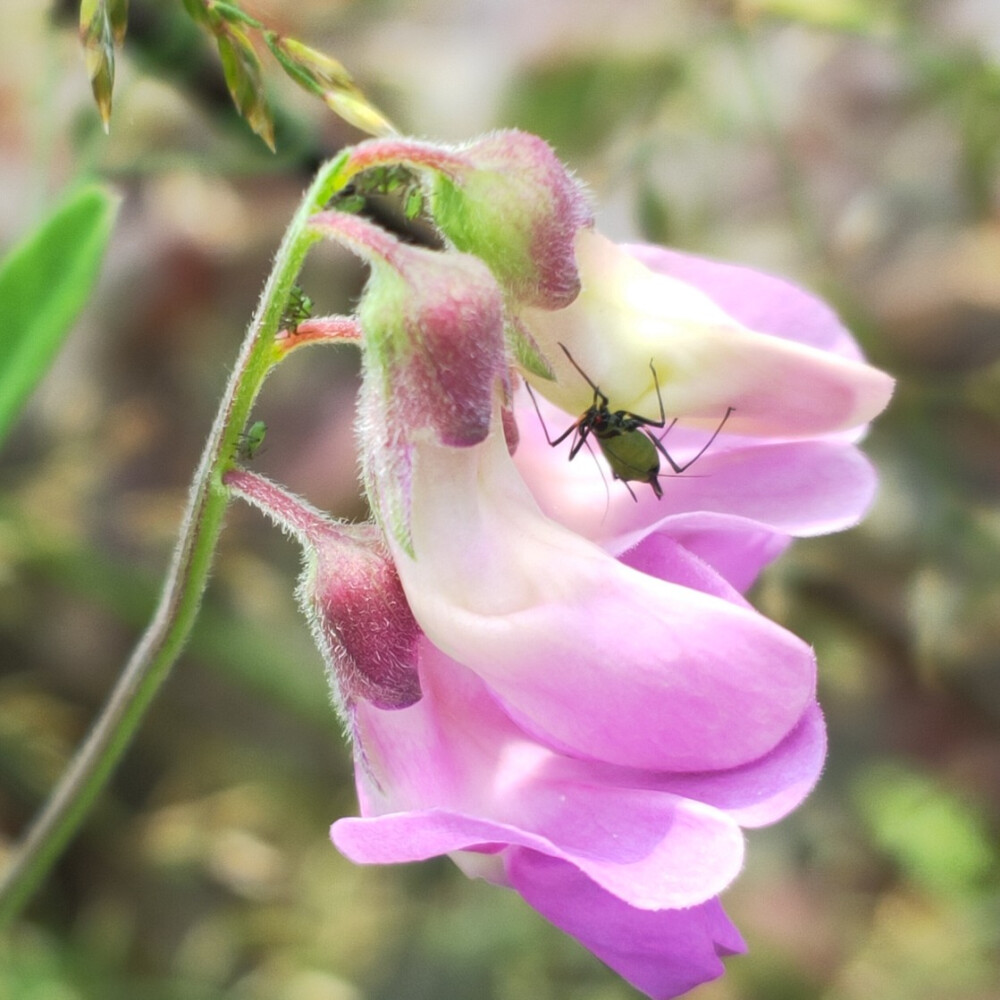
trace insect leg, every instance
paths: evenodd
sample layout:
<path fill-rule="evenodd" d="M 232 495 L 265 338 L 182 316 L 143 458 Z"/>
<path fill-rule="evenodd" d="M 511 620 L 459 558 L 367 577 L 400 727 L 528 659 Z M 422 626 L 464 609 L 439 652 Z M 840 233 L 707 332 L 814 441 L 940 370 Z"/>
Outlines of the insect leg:
<path fill-rule="evenodd" d="M 660 440 L 651 434 L 647 435 L 660 453 L 667 461 L 674 473 L 680 474 L 690 467 L 702 457 L 722 430 L 729 418 L 734 411 L 734 407 L 728 407 L 724 416 L 710 437 L 696 454 L 685 463 L 679 464 L 674 460 Z M 672 427 L 676 420 L 669 425 Z"/>
<path fill-rule="evenodd" d="M 592 431 L 592 425 L 586 416 L 578 420 L 572 429 L 576 430 L 577 434 L 572 443 L 569 454 L 569 460 L 572 461 L 579 452 L 581 448 L 587 441 L 588 437 Z"/>
<path fill-rule="evenodd" d="M 545 422 L 533 391 L 527 381 L 524 382 L 525 386 L 532 401 L 544 433 L 547 442 L 550 446 L 555 447 L 564 441 L 573 431 L 578 430 L 578 422 L 573 424 L 568 428 L 554 440 L 550 438 Z M 575 442 L 571 449 L 570 459 L 575 455 L 574 447 L 577 451 L 579 449 Z"/>

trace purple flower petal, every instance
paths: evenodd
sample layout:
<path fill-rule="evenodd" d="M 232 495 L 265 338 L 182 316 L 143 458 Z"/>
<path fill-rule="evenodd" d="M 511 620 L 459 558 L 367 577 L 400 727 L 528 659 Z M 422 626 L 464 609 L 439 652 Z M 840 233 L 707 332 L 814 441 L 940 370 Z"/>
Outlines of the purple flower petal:
<path fill-rule="evenodd" d="M 428 445 L 419 447 L 413 486 L 413 540 L 416 559 L 396 553 L 401 580 L 418 623 L 437 646 L 481 676 L 526 730 L 560 750 L 637 768 L 700 770 L 736 766 L 770 751 L 794 725 L 814 696 L 815 666 L 811 651 L 801 640 L 745 607 L 639 573 L 540 515 L 524 491 L 499 434 L 479 448 L 458 450 Z"/>
<path fill-rule="evenodd" d="M 633 985 L 655 1000 L 668 1000 L 721 975 L 725 971 L 719 957 L 745 952 L 745 944 L 716 899 L 688 909 L 638 910 L 602 890 L 570 865 L 529 850 L 516 850 L 508 855 L 507 868 L 511 885 L 544 917 L 580 942 Z"/>
<path fill-rule="evenodd" d="M 744 326 L 821 349 L 851 359 L 861 359 L 862 355 L 856 343 L 832 309 L 820 299 L 785 279 L 743 266 L 709 259 L 654 245 L 624 244 L 622 248 L 653 271 L 673 277 L 695 286 Z"/>
<path fill-rule="evenodd" d="M 761 570 L 785 550 L 791 540 L 788 536 L 780 535 L 747 521 L 727 515 L 694 514 L 671 519 L 663 529 L 646 537 L 634 548 L 622 554 L 621 561 L 651 575 L 664 574 L 664 539 L 683 550 L 689 559 L 697 560 L 739 593 L 743 593 L 753 584 Z M 698 582 L 698 576 L 689 573 L 686 585 L 712 592 L 705 580 Z"/>
<path fill-rule="evenodd" d="M 576 250 L 583 286 L 579 298 L 568 308 L 556 311 L 524 310 L 521 319 L 553 369 L 555 381 L 532 378 L 534 388 L 571 414 L 580 414 L 594 401 L 594 384 L 600 387 L 612 411 L 623 410 L 656 418 L 661 397 L 671 415 L 712 428 L 729 411 L 728 432 L 768 437 L 805 438 L 848 431 L 864 424 L 885 408 L 894 386 L 891 377 L 854 358 L 743 325 L 696 286 L 650 269 L 626 251 L 593 231 L 583 230 L 577 235 Z"/>
<path fill-rule="evenodd" d="M 669 518 L 705 512 L 734 515 L 752 532 L 763 528 L 781 535 L 809 536 L 841 530 L 858 522 L 873 501 L 876 475 L 867 459 L 849 442 L 823 439 L 769 444 L 722 435 L 690 470 L 681 475 L 661 474 L 662 497 L 659 501 L 646 484 L 633 484 L 634 498 L 622 484 L 613 482 L 604 460 L 583 450 L 569 462 L 569 444 L 551 448 L 531 402 L 518 396 L 519 442 L 514 462 L 545 514 L 617 554 L 631 547 L 648 532 L 669 526 Z M 542 410 L 548 426 L 556 409 L 547 403 Z M 548 433 L 563 429 L 558 422 Z"/>
<path fill-rule="evenodd" d="M 800 804 L 813 788 L 821 773 L 826 751 L 826 737 L 824 721 L 819 706 L 814 704 L 807 711 L 798 725 L 776 748 L 759 760 L 735 769 L 713 773 L 664 775 L 651 782 L 651 787 L 660 788 L 710 804 L 725 811 L 744 827 L 759 827 L 775 822 Z"/>
<path fill-rule="evenodd" d="M 373 818 L 338 820 L 330 830 L 334 845 L 353 862 L 379 864 L 418 861 L 459 851 L 523 847 L 570 864 L 593 882 L 630 906 L 647 910 L 692 906 L 717 894 L 734 879 L 742 863 L 742 838 L 735 824 L 726 824 L 719 813 L 709 822 L 707 809 L 692 802 L 677 811 L 648 809 L 663 825 L 659 847 L 638 858 L 635 843 L 655 834 L 647 818 L 628 811 L 636 804 L 619 795 L 618 802 L 598 802 L 571 785 L 561 792 L 565 803 L 594 810 L 587 826 L 570 831 L 579 846 L 568 845 L 508 823 L 497 822 L 441 808 L 390 814 Z M 665 803 L 673 798 L 665 793 L 633 793 L 631 797 L 651 806 L 656 798 Z M 599 829 L 598 824 L 609 825 L 617 818 L 617 833 Z M 606 856 L 590 857 L 590 851 L 606 850 Z M 630 829 L 633 820 L 639 829 Z"/>
<path fill-rule="evenodd" d="M 340 819 L 331 832 L 337 847 L 354 860 L 372 863 L 414 861 L 444 853 L 504 846 L 524 846 L 571 863 L 609 891 L 637 907 L 650 909 L 692 905 L 715 895 L 736 876 L 742 861 L 743 841 L 737 825 L 723 812 L 653 786 L 648 778 L 563 757 L 527 738 L 500 709 L 482 682 L 425 644 L 422 670 L 424 697 L 418 704 L 391 712 L 360 703 L 355 710 L 355 735 L 365 754 L 359 773 L 359 786 L 366 819 Z"/>

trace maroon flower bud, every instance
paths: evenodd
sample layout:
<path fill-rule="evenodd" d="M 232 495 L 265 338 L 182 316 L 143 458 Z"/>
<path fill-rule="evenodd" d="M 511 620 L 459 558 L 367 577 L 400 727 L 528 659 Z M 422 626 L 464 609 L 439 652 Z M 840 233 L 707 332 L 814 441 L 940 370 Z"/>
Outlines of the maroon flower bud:
<path fill-rule="evenodd" d="M 337 524 L 299 498 L 259 475 L 241 469 L 228 472 L 224 480 L 229 489 L 255 506 L 302 544 L 305 565 L 296 594 L 326 664 L 336 703 L 344 715 L 348 706 L 362 700 L 382 709 L 402 709 L 418 701 L 422 697 L 417 668 L 417 645 L 421 632 L 406 601 L 394 563 L 382 544 L 380 531 L 372 524 Z"/>

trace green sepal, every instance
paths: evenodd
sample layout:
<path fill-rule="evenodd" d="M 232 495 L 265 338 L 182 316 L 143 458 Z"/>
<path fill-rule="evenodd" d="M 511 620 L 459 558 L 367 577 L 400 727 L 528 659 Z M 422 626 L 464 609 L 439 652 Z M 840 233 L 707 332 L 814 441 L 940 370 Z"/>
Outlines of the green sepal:
<path fill-rule="evenodd" d="M 547 381 L 554 381 L 555 373 L 534 339 L 524 326 L 515 318 L 510 318 L 506 324 L 505 329 L 505 338 L 514 355 L 515 360 L 518 366 L 525 371 Z"/>

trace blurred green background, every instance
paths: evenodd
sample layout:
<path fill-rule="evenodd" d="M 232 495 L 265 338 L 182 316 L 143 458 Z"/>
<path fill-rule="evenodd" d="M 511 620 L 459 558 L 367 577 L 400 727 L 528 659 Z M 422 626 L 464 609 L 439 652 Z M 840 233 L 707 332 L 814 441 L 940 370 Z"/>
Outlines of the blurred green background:
<path fill-rule="evenodd" d="M 898 396 L 865 445 L 882 474 L 880 498 L 869 520 L 850 534 L 797 543 L 756 589 L 757 604 L 817 646 L 832 749 L 823 782 L 803 808 L 776 828 L 750 833 L 748 866 L 724 900 L 751 949 L 697 1000 L 997 1000 L 1000 996 L 1000 13 L 995 0 L 302 0 L 246 4 L 262 20 L 344 60 L 370 95 L 407 131 L 452 141 L 515 124 L 546 136 L 595 193 L 601 228 L 618 239 L 649 239 L 787 274 L 831 299 L 875 362 L 899 376 Z M 5 0 L 0 19 L 0 249 L 33 227 L 62 189 L 80 175 L 109 179 L 125 198 L 97 294 L 0 454 L 0 855 L 28 821 L 92 720 L 153 606 L 201 442 L 283 229 L 317 162 L 360 136 L 271 69 L 279 154 L 271 155 L 232 112 L 213 50 L 171 0 L 134 0 L 109 138 L 101 132 L 76 40 L 74 5 Z M 329 822 L 355 809 L 348 754 L 328 704 L 320 663 L 291 599 L 298 553 L 252 511 L 233 507 L 199 629 L 97 810 L 0 952 L 0 1000 L 626 1000 L 638 995 L 511 895 L 467 880 L 445 861 L 389 870 L 352 868 L 328 844 Z M 270 427 L 255 466 L 340 516 L 360 516 L 351 428 L 357 359 L 348 351 L 312 351 L 291 359 L 266 387 L 256 414 Z M 309 263 L 302 283 L 321 311 L 345 308 L 362 275 L 350 259 L 325 249 Z"/>

